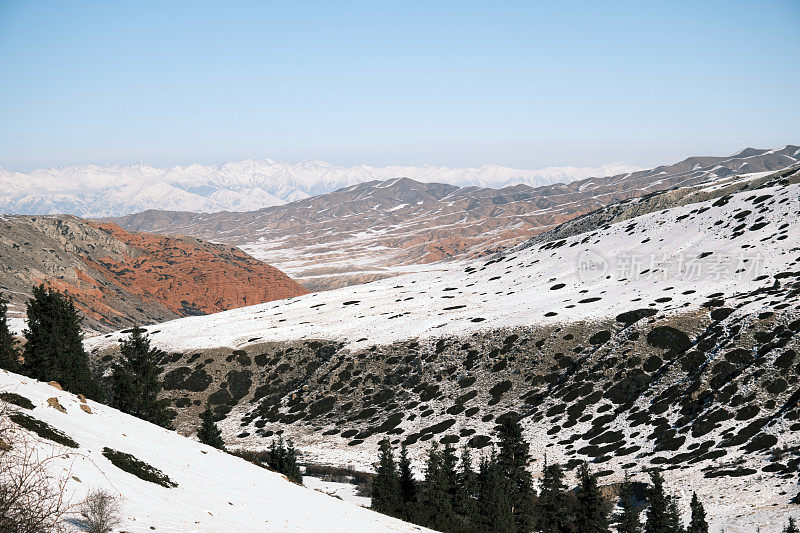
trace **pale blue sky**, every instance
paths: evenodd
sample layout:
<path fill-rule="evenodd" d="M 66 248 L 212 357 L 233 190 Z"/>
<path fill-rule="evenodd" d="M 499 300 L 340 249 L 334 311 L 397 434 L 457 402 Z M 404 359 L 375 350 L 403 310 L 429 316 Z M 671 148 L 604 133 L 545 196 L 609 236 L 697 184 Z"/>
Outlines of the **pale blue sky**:
<path fill-rule="evenodd" d="M 0 1 L 0 166 L 16 170 L 63 164 L 143 161 L 158 165 L 221 162 L 249 157 L 318 158 L 344 164 L 432 163 L 459 166 L 494 162 L 520 167 L 624 161 L 639 164 L 668 162 L 689 155 L 730 153 L 746 145 L 767 147 L 800 142 L 800 1 L 606 2 L 151 2 Z"/>

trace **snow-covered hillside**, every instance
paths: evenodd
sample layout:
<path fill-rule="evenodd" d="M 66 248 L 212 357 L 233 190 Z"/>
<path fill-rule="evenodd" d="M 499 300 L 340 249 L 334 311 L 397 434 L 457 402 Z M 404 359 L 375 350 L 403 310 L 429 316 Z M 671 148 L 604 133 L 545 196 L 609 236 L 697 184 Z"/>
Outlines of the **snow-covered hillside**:
<path fill-rule="evenodd" d="M 481 449 L 489 447 L 498 415 L 518 412 L 533 456 L 532 472 L 538 476 L 544 455 L 573 469 L 585 459 L 601 472 L 604 483 L 619 482 L 626 470 L 641 482 L 650 468 L 664 468 L 668 487 L 680 495 L 685 517 L 692 490 L 704 499 L 714 530 L 778 532 L 795 507 L 800 426 L 797 353 L 800 335 L 800 185 L 796 168 L 773 174 L 738 177 L 636 198 L 584 216 L 506 253 L 473 261 L 460 260 L 429 265 L 426 270 L 380 281 L 202 317 L 187 318 L 148 327 L 154 345 L 172 352 L 164 364 L 167 395 L 179 410 L 178 425 L 195 420 L 192 404 L 212 403 L 229 442 L 254 449 L 266 447 L 277 430 L 291 436 L 311 461 L 369 467 L 381 438 L 405 443 L 417 461 L 433 440 Z M 85 340 L 97 360 L 113 355 L 121 332 Z"/>
<path fill-rule="evenodd" d="M 165 531 L 186 533 L 194 532 L 297 531 L 321 532 L 384 531 L 388 532 L 425 531 L 420 528 L 292 483 L 279 474 L 265 470 L 246 461 L 92 401 L 82 404 L 78 397 L 49 385 L 0 370 L 0 392 L 13 392 L 30 400 L 35 408 L 30 410 L 5 403 L 5 408 L 20 412 L 44 422 L 66 434 L 80 445 L 76 450 L 37 437 L 35 446 L 41 458 L 59 455 L 50 466 L 51 474 L 67 479 L 65 494 L 72 504 L 80 503 L 89 490 L 101 488 L 122 497 L 122 529 L 129 532 Z M 143 480 L 116 467 L 101 454 L 104 447 L 131 454 L 166 474 L 178 486 L 168 488 Z M 55 398 L 66 413 L 48 405 L 48 400 Z"/>
<path fill-rule="evenodd" d="M 775 274 L 798 266 L 800 239 L 800 184 L 780 185 L 737 194 L 724 202 L 709 200 L 649 214 L 560 241 L 521 249 L 502 258 L 438 263 L 424 267 L 425 271 L 369 283 L 210 315 L 180 319 L 151 327 L 154 344 L 163 349 L 177 351 L 225 346 L 235 348 L 256 342 L 326 339 L 342 341 L 353 349 L 416 337 L 464 335 L 471 331 L 513 326 L 542 325 L 608 318 L 636 307 L 657 306 L 662 312 L 681 312 L 701 307 L 698 296 L 716 293 L 732 297 L 773 283 Z M 86 344 L 91 349 L 116 344 L 122 333 L 87 339 Z M 736 312 L 746 313 L 760 304 L 749 302 Z"/>
<path fill-rule="evenodd" d="M 435 166 L 402 166 L 376 167 L 365 165 L 342 167 L 319 161 L 307 161 L 292 163 L 266 159 L 241 161 L 208 166 L 198 164 L 161 169 L 144 164 L 95 166 L 88 165 L 34 170 L 27 174 L 0 169 L 0 213 L 15 214 L 46 214 L 65 213 L 88 217 L 116 216 L 151 209 L 200 212 L 233 211 L 249 211 L 294 201 L 363 182 L 401 177 L 407 177 L 426 182 L 438 182 L 464 186 L 500 187 L 520 183 L 537 186 L 592 177 L 602 177 L 635 171 L 639 168 L 620 163 L 591 167 L 552 167 L 536 170 L 521 170 L 489 164 L 479 168 L 451 168 Z"/>

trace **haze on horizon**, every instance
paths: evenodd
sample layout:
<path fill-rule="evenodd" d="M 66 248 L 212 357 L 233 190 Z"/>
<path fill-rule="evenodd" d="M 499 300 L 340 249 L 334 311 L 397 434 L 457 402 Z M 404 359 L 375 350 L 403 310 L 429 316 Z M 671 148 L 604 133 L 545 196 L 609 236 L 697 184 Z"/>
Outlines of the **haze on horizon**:
<path fill-rule="evenodd" d="M 492 163 L 521 169 L 625 163 L 642 167 L 671 163 L 692 155 L 729 155 L 745 147 L 772 148 L 799 143 L 800 109 L 795 104 L 800 73 L 793 67 L 800 52 L 800 3 L 790 0 L 762 2 L 674 2 L 658 6 L 627 2 L 598 3 L 405 3 L 401 6 L 356 4 L 240 2 L 232 5 L 201 2 L 64 3 L 0 1 L 0 124 L 0 168 L 24 172 L 48 166 L 144 162 L 159 167 L 265 158 L 293 161 L 316 159 L 339 165 L 437 165 L 470 168 Z"/>

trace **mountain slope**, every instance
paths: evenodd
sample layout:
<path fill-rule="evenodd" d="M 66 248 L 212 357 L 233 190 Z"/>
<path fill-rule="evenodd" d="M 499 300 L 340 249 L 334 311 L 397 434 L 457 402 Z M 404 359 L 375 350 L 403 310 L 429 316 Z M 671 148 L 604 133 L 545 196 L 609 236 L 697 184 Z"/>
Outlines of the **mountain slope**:
<path fill-rule="evenodd" d="M 76 449 L 64 447 L 26 432 L 28 440 L 41 458 L 59 455 L 50 465 L 51 474 L 66 480 L 65 495 L 69 504 L 78 504 L 90 490 L 101 488 L 122 498 L 122 529 L 131 533 L 152 531 L 207 532 L 262 531 L 394 531 L 426 531 L 423 529 L 291 483 L 281 475 L 266 470 L 241 459 L 92 401 L 82 402 L 78 397 L 37 381 L 0 370 L 0 391 L 13 392 L 30 400 L 34 406 L 32 410 L 5 405 L 6 410 L 13 410 L 43 421 L 70 437 L 80 446 Z M 165 487 L 141 479 L 116 467 L 102 454 L 104 447 L 130 454 L 161 471 L 178 486 Z M 67 412 L 62 412 L 50 406 L 52 399 Z"/>
<path fill-rule="evenodd" d="M 72 295 L 79 310 L 87 317 L 87 328 L 102 331 L 137 324 L 146 324 L 194 314 L 205 314 L 303 294 L 305 290 L 278 270 L 247 255 L 237 248 L 211 244 L 189 237 L 169 237 L 128 232 L 112 224 L 99 224 L 68 216 L 6 216 L 0 218 L 0 289 L 11 301 L 12 316 L 18 323 L 24 312 L 24 304 L 34 284 L 45 283 Z"/>
<path fill-rule="evenodd" d="M 419 264 L 454 257 L 473 257 L 509 247 L 571 219 L 616 202 L 671 188 L 692 186 L 705 182 L 733 181 L 737 176 L 777 170 L 800 161 L 800 147 L 789 146 L 778 150 L 745 150 L 731 157 L 694 157 L 673 165 L 603 178 L 599 177 L 533 188 L 526 185 L 507 186 L 499 189 L 424 183 L 407 178 L 367 182 L 285 205 L 252 212 L 204 214 L 150 211 L 113 219 L 123 227 L 137 231 L 187 235 L 238 246 L 254 256 L 275 265 L 312 290 L 325 289 L 377 279 L 415 268 Z"/>
<path fill-rule="evenodd" d="M 428 166 L 418 167 L 407 166 L 375 167 L 364 165 L 341 167 L 318 161 L 290 163 L 266 159 L 241 161 L 209 166 L 197 165 L 159 169 L 143 164 L 122 166 L 110 165 L 102 167 L 90 165 L 35 170 L 27 174 L 0 169 L 0 213 L 39 214 L 55 214 L 64 213 L 87 217 L 116 216 L 152 208 L 198 212 L 247 211 L 294 201 L 367 181 L 382 180 L 404 176 L 427 182 L 436 181 L 456 184 L 500 187 L 514 183 L 525 183 L 536 186 L 594 176 L 607 176 L 637 169 L 623 164 L 613 164 L 595 168 L 587 167 L 548 168 L 540 170 L 521 170 L 493 165 L 464 169 Z"/>
<path fill-rule="evenodd" d="M 436 263 L 423 272 L 202 317 L 185 318 L 150 328 L 154 344 L 172 353 L 164 359 L 165 394 L 179 414 L 176 423 L 186 431 L 206 399 L 223 422 L 227 441 L 255 448 L 265 446 L 278 429 L 291 436 L 310 457 L 321 462 L 367 465 L 374 459 L 378 442 L 385 436 L 408 445 L 412 455 L 419 458 L 432 439 L 482 449 L 489 445 L 497 417 L 512 411 L 519 414 L 534 456 L 533 472 L 538 476 L 544 456 L 574 466 L 588 459 L 607 482 L 619 481 L 625 469 L 642 481 L 648 468 L 664 467 L 668 485 L 682 496 L 685 513 L 692 489 L 705 501 L 713 524 L 729 531 L 779 531 L 787 513 L 799 514 L 789 501 L 797 494 L 800 439 L 800 247 L 800 172 L 738 180 L 737 184 L 713 182 L 694 189 L 694 202 L 672 205 L 674 190 L 631 201 L 626 207 L 663 202 L 663 208 L 610 224 L 591 225 L 564 238 L 542 239 L 487 259 Z M 85 341 L 96 361 L 116 357 L 118 333 Z"/>

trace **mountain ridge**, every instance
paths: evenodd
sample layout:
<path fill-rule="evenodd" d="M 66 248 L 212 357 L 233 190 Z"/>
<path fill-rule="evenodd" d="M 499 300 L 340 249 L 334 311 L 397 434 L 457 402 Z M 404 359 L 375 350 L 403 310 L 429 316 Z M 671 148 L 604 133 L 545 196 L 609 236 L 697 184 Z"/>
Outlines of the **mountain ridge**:
<path fill-rule="evenodd" d="M 167 234 L 184 234 L 237 246 L 254 256 L 278 267 L 311 290 L 322 290 L 386 277 L 425 264 L 456 257 L 477 257 L 511 247 L 569 220 L 613 203 L 671 188 L 693 186 L 706 181 L 733 181 L 740 175 L 778 170 L 800 162 L 800 147 L 789 146 L 775 150 L 744 150 L 739 157 L 691 157 L 675 164 L 602 178 L 593 178 L 536 187 L 520 184 L 500 188 L 460 187 L 447 184 L 425 183 L 406 178 L 365 182 L 287 204 L 248 212 L 225 212 L 209 214 L 152 210 L 109 219 L 131 230 Z"/>

